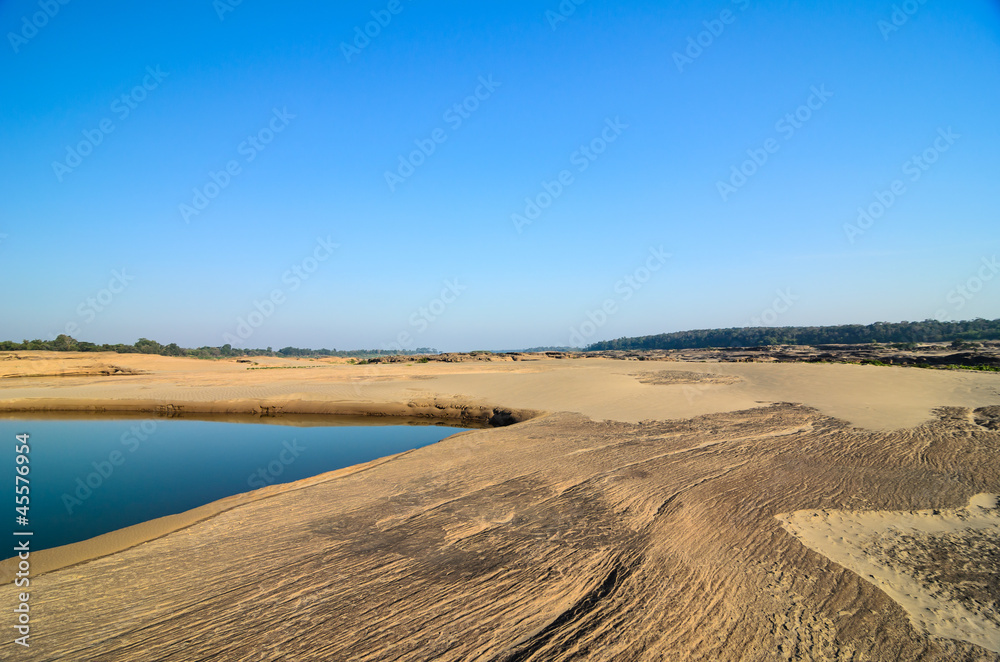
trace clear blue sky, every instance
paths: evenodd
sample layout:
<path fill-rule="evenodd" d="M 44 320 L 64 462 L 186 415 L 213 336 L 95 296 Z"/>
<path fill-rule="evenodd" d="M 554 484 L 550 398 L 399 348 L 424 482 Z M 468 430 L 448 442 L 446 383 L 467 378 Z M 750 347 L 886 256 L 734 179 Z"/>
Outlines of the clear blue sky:
<path fill-rule="evenodd" d="M 218 345 L 237 337 L 246 346 L 357 348 L 428 346 L 452 350 L 552 345 L 705 327 L 826 324 L 999 316 L 1000 283 L 990 262 L 1000 251 L 997 228 L 1000 159 L 1000 4 L 983 0 L 798 3 L 745 0 L 690 3 L 583 1 L 513 2 L 264 2 L 103 3 L 13 0 L 0 2 L 0 182 L 0 277 L 3 287 L 0 339 L 50 338 L 70 327 L 78 340 L 130 343 L 142 336 L 186 346 Z M 859 224 L 859 206 L 878 216 Z"/>

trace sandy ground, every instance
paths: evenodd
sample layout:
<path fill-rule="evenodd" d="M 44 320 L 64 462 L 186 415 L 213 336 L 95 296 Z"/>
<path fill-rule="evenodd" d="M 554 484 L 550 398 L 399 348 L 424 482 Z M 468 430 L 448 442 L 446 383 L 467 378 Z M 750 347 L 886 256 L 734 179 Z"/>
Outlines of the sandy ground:
<path fill-rule="evenodd" d="M 407 364 L 354 366 L 340 360 L 255 359 L 257 367 L 235 363 L 138 355 L 19 352 L 0 354 L 0 409 L 104 409 L 257 413 L 264 411 L 292 413 L 365 413 L 366 403 L 370 412 L 448 415 L 461 416 L 460 409 L 471 405 L 581 414 L 591 419 L 630 422 L 673 419 L 744 409 L 771 402 L 798 402 L 855 425 L 874 430 L 914 427 L 932 418 L 933 409 L 943 406 L 979 407 L 1000 403 L 1000 374 L 838 364 L 668 363 L 595 359 L 530 361 L 507 363 Z M 94 376 L 22 377 L 33 374 L 71 374 L 89 371 Z M 665 373 L 680 373 L 680 378 L 665 380 Z M 117 370 L 138 373 L 102 375 Z"/>
<path fill-rule="evenodd" d="M 854 365 L 635 362 L 594 359 L 515 362 L 354 366 L 334 361 L 260 360 L 259 371 L 242 364 L 132 355 L 59 355 L 19 352 L 0 358 L 0 410 L 141 410 L 161 412 L 410 414 L 484 420 L 504 414 L 517 425 L 461 433 L 432 446 L 289 485 L 263 489 L 101 540 L 33 555 L 32 589 L 32 648 L 15 647 L 9 631 L 0 642 L 0 658 L 41 660 L 137 660 L 221 660 L 570 660 L 746 660 L 997 660 L 998 536 L 988 526 L 996 512 L 968 502 L 976 495 L 1000 493 L 1000 375 Z M 912 525 L 928 517 L 948 520 L 946 530 Z M 14 604 L 15 588 L 0 586 L 0 604 Z"/>

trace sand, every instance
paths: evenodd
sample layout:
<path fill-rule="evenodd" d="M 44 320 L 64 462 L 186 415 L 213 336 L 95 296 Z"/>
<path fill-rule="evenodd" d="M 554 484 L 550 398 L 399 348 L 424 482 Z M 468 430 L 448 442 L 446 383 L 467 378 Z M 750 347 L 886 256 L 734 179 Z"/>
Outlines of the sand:
<path fill-rule="evenodd" d="M 41 574 L 32 580 L 33 635 L 31 651 L 15 650 L 10 632 L 0 643 L 2 658 L 132 660 L 140 649 L 144 659 L 654 660 L 673 659 L 999 660 L 989 578 L 1000 572 L 989 528 L 953 526 L 972 512 L 992 522 L 987 494 L 1000 493 L 1000 375 L 850 365 L 675 363 L 582 359 L 515 362 L 352 366 L 340 361 L 260 360 L 269 370 L 247 370 L 245 364 L 131 355 L 55 355 L 17 351 L 23 359 L 0 360 L 0 411 L 98 410 L 281 416 L 290 413 L 404 414 L 480 421 L 496 417 L 517 425 L 461 433 L 433 445 L 357 467 L 231 498 L 140 530 L 109 533 L 115 540 L 31 555 Z M 878 535 L 874 522 L 906 522 L 908 534 Z M 930 519 L 953 522 L 943 538 L 940 531 L 915 526 Z M 833 544 L 844 527 L 863 527 L 850 544 Z M 15 588 L 0 585 L 0 604 L 13 603 Z M 920 561 L 900 571 L 903 554 Z M 961 557 L 971 544 L 981 560 Z"/>
<path fill-rule="evenodd" d="M 980 407 L 1000 403 L 1000 379 L 997 374 L 838 364 L 668 363 L 590 359 L 495 363 L 351 365 L 341 360 L 256 359 L 258 367 L 238 363 L 139 355 L 21 352 L 0 354 L 24 359 L 0 361 L 0 410 L 143 410 L 165 412 L 406 414 L 460 417 L 463 407 L 579 413 L 591 419 L 630 422 L 673 419 L 752 408 L 763 402 L 797 402 L 872 431 L 911 427 L 931 419 L 933 410 L 942 406 Z M 90 369 L 96 376 L 24 378 L 19 375 L 71 373 Z M 679 372 L 685 378 L 662 384 L 664 372 Z M 143 374 L 98 376 L 100 372 L 117 369 Z M 691 373 L 703 373 L 708 377 L 694 380 Z"/>
<path fill-rule="evenodd" d="M 959 509 L 899 512 L 885 511 L 803 511 L 777 516 L 784 527 L 807 546 L 871 581 L 902 606 L 917 627 L 935 636 L 963 640 L 1000 654 L 1000 615 L 997 611 L 1000 588 L 994 559 L 990 562 L 989 553 L 1000 548 L 1000 518 L 995 495 L 982 493 L 971 497 L 968 507 Z M 942 581 L 942 575 L 949 575 L 949 581 Z"/>

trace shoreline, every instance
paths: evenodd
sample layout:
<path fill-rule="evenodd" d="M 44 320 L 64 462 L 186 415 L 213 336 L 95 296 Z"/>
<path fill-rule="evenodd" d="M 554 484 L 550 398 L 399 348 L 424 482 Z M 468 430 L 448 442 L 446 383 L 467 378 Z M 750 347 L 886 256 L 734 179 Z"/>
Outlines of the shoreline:
<path fill-rule="evenodd" d="M 370 425 L 430 425 L 461 426 L 477 430 L 506 426 L 543 416 L 544 412 L 452 400 L 444 402 L 439 399 L 412 399 L 407 402 L 334 402 L 294 400 L 277 398 L 216 401 L 141 399 L 28 398 L 0 401 L 0 418 L 29 420 L 37 416 L 78 420 L 92 417 L 136 419 L 152 414 L 156 417 L 255 424 Z M 365 471 L 413 451 L 406 451 L 296 481 L 266 487 L 226 497 L 183 512 L 148 520 L 81 541 L 32 553 L 32 576 L 39 576 L 117 553 L 181 530 L 236 508 L 323 482 Z M 0 586 L 12 583 L 15 577 L 17 556 L 0 559 Z M 470 430 L 464 430 L 444 439 L 449 439 Z"/>
<path fill-rule="evenodd" d="M 151 519 L 73 543 L 31 552 L 32 578 L 109 556 L 182 530 L 234 509 L 340 478 L 364 472 L 414 452 L 420 448 L 400 452 L 286 483 L 275 484 L 222 498 L 182 512 Z M 15 578 L 18 556 L 0 559 L 0 586 L 11 584 Z M 429 446 L 433 446 L 467 433 L 493 429 L 491 425 L 485 424 L 471 429 L 463 429 Z M 374 425 L 391 425 L 400 418 L 393 415 L 371 415 L 367 420 L 378 419 L 385 422 Z M 455 423 L 457 419 L 449 419 L 425 417 L 421 419 L 429 424 L 434 420 Z M 93 412 L 78 410 L 47 410 L 61 413 L 88 414 Z M 244 417 L 226 422 L 254 423 Z M 353 417 L 354 422 L 363 422 L 365 418 Z M 278 416 L 264 417 L 276 422 Z M 416 417 L 408 417 L 402 420 L 414 421 Z M 0 414 L 10 412 L 3 409 Z"/>

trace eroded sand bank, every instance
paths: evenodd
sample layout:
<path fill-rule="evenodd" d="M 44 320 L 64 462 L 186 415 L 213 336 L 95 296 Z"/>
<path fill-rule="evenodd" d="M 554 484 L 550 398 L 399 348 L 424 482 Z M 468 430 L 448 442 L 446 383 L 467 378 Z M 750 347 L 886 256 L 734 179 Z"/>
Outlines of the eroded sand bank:
<path fill-rule="evenodd" d="M 281 412 L 294 406 L 332 412 L 342 406 L 490 412 L 546 413 L 516 425 L 463 433 L 422 449 L 245 497 L 170 534 L 33 579 L 33 646 L 23 659 L 132 660 L 137 649 L 149 659 L 444 659 L 715 659 L 998 660 L 989 648 L 943 635 L 931 619 L 921 625 L 881 587 L 785 532 L 775 515 L 800 511 L 904 511 L 961 509 L 975 494 L 1000 491 L 999 375 L 840 365 L 668 364 L 592 360 L 473 365 L 346 366 L 247 371 L 243 365 L 151 357 L 112 356 L 117 363 L 145 374 L 0 379 L 0 409 L 143 406 L 162 411 L 199 404 L 222 411 Z M 15 653 L 10 633 L 0 646 L 4 659 Z M 15 588 L 0 586 L 0 602 L 12 603 Z M 661 373 L 673 371 L 716 375 L 709 378 Z"/>

